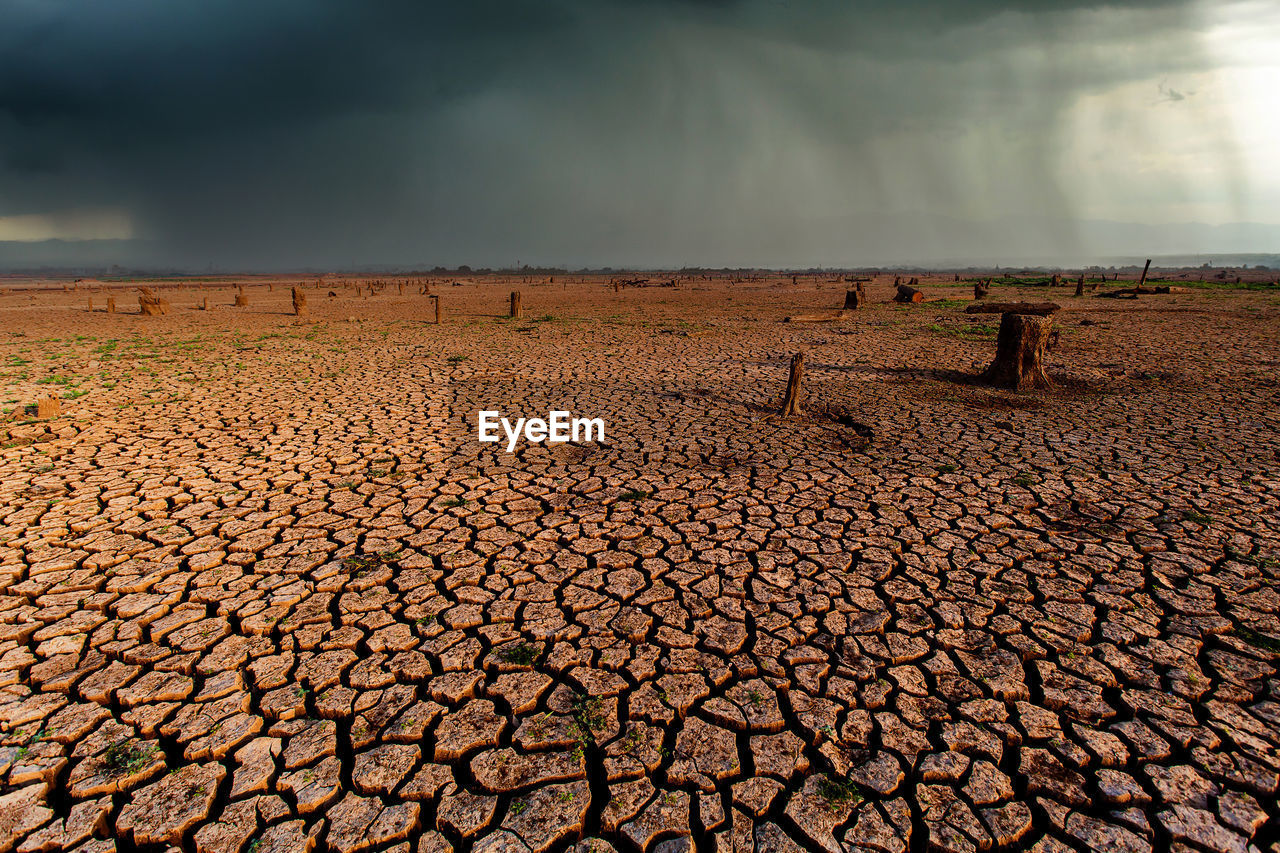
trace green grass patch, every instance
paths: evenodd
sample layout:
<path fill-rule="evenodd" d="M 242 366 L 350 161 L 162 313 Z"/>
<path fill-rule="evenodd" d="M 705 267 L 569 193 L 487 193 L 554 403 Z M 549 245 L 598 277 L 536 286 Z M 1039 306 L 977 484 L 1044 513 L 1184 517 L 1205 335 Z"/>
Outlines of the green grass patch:
<path fill-rule="evenodd" d="M 1270 636 L 1242 626 L 1234 630 L 1233 634 L 1245 643 L 1257 648 L 1272 652 L 1280 652 L 1280 640 Z"/>

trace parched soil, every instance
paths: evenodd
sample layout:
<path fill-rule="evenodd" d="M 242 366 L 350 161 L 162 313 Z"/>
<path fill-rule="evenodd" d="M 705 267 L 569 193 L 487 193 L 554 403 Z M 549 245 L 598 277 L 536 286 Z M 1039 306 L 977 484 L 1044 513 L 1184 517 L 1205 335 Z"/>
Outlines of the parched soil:
<path fill-rule="evenodd" d="M 1050 392 L 1017 395 L 971 382 L 992 357 L 998 317 L 963 314 L 972 286 L 936 277 L 919 285 L 936 304 L 893 306 L 891 277 L 868 285 L 869 306 L 826 323 L 782 321 L 840 308 L 847 284 L 827 277 L 681 281 L 677 288 L 612 288 L 606 279 L 433 281 L 446 313 L 441 326 L 416 282 L 357 296 L 350 281 L 306 282 L 307 315 L 292 317 L 288 281 L 252 280 L 242 308 L 225 282 L 156 286 L 170 313 L 141 317 L 135 291 L 113 287 L 120 313 L 105 313 L 106 291 L 62 284 L 0 294 L 0 441 L 0 852 L 17 851 L 600 851 L 1235 851 L 1280 849 L 1280 458 L 1280 292 L 1218 289 L 1118 300 L 995 283 L 991 299 L 1061 302 Z M 558 408 L 607 422 L 605 442 L 505 447 L 476 440 L 478 410 L 530 418 Z M 806 352 L 805 418 L 778 417 L 791 354 Z M 24 407 L 55 394 L 62 414 L 42 421 Z M 506 319 L 510 290 L 522 290 L 525 319 Z"/>

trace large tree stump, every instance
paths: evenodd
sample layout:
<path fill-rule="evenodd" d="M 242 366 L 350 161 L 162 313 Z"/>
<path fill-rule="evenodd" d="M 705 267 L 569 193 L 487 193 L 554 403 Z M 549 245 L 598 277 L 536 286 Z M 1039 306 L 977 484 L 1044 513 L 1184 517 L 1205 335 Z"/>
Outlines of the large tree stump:
<path fill-rule="evenodd" d="M 894 302 L 903 303 L 920 303 L 924 301 L 924 295 L 922 291 L 908 285 L 899 284 L 897 287 L 897 292 L 894 298 Z"/>
<path fill-rule="evenodd" d="M 152 295 L 144 295 L 139 297 L 140 313 L 146 316 L 159 316 L 167 313 L 168 305 L 167 301 Z"/>
<path fill-rule="evenodd" d="M 861 308 L 865 302 L 865 294 L 860 285 L 857 289 L 851 290 L 847 290 L 844 305 L 844 310 L 851 310 Z"/>
<path fill-rule="evenodd" d="M 147 316 L 152 316 L 163 315 L 167 313 L 169 306 L 167 300 L 157 297 L 151 289 L 146 287 L 141 287 L 139 297 L 140 313 Z"/>
<path fill-rule="evenodd" d="M 239 285 L 237 294 L 234 301 L 234 307 L 248 307 L 248 300 L 243 288 L 243 285 Z"/>
<path fill-rule="evenodd" d="M 114 297 L 107 297 L 107 313 L 113 314 L 116 313 L 116 306 Z"/>
<path fill-rule="evenodd" d="M 510 295 L 510 302 L 509 317 L 515 319 L 519 319 L 523 317 L 521 301 L 521 295 L 520 291 L 512 291 Z"/>
<path fill-rule="evenodd" d="M 789 377 L 781 415 L 786 417 L 803 415 L 803 389 L 804 367 L 804 353 L 797 353 L 791 358 Z"/>
<path fill-rule="evenodd" d="M 985 281 L 979 280 L 974 281 L 973 290 L 974 288 L 974 299 L 982 299 L 986 297 L 990 289 L 990 278 Z"/>
<path fill-rule="evenodd" d="M 306 310 L 306 299 L 305 294 L 299 287 L 293 287 L 291 291 L 293 308 L 295 316 L 302 316 Z"/>
<path fill-rule="evenodd" d="M 996 357 L 981 378 L 991 384 L 1016 390 L 1045 389 L 1052 385 L 1043 367 L 1044 353 L 1052 332 L 1052 317 L 1013 313 L 1004 313 L 1002 317 L 997 339 Z"/>

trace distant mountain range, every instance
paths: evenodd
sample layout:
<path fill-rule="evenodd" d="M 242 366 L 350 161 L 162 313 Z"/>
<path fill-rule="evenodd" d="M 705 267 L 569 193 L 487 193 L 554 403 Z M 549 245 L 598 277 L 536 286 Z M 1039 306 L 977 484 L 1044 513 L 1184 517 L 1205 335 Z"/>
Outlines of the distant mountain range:
<path fill-rule="evenodd" d="M 594 268 L 678 268 L 690 266 L 776 269 L 900 267 L 932 268 L 1003 267 L 1077 268 L 1086 266 L 1125 267 L 1153 257 L 1157 266 L 1260 266 L 1280 269 L 1280 225 L 1241 223 L 1214 225 L 1191 223 L 1159 225 L 1037 217 L 1009 217 L 997 220 L 967 220 L 936 214 L 872 214 L 798 221 L 795 228 L 779 229 L 747 213 L 734 229 L 717 228 L 717 223 L 664 240 L 620 235 L 574 243 L 574 236 L 540 240 L 540 249 L 493 247 L 489 256 L 510 257 L 517 249 L 539 267 Z M 344 262 L 331 264 L 333 247 L 316 247 L 314 253 L 295 248 L 276 258 L 229 255 L 205 260 L 178 256 L 161 243 L 143 240 L 42 241 L 38 242 L 0 242 L 0 272 L 39 272 L 66 275 L 153 273 L 278 272 L 425 270 L 440 264 L 495 264 L 482 248 L 463 249 L 472 257 L 420 257 L 431 252 L 419 245 L 399 257 L 363 258 L 342 247 Z M 652 257 L 640 257 L 635 245 L 660 246 L 652 251 Z"/>

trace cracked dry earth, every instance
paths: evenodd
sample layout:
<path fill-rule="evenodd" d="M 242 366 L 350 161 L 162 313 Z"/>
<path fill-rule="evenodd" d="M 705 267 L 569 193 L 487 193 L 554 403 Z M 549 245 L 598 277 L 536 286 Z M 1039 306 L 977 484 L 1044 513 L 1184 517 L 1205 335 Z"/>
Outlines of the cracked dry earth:
<path fill-rule="evenodd" d="M 332 281 L 309 293 L 310 316 L 287 316 L 288 288 L 251 285 L 249 308 L 231 308 L 231 289 L 161 291 L 174 307 L 164 318 L 85 311 L 85 294 L 51 290 L 0 295 L 0 345 L 6 406 L 61 392 L 60 418 L 7 422 L 0 458 L 0 851 L 562 851 L 662 851 L 1280 850 L 1277 410 L 1280 306 L 1268 292 L 1204 291 L 1125 302 L 996 287 L 997 299 L 1059 297 L 1061 341 L 1048 360 L 1057 391 L 1023 396 L 964 383 L 994 352 L 992 318 L 964 316 L 961 304 L 890 306 L 891 279 L 870 285 L 871 306 L 835 324 L 781 323 L 785 315 L 841 305 L 845 283 L 805 278 L 614 291 L 602 280 L 521 284 L 528 320 L 499 319 L 512 283 L 441 285 L 447 321 L 432 326 L 426 297 L 384 291 L 370 298 Z M 559 407 L 608 422 L 604 444 L 522 445 L 514 456 L 474 439 L 479 408 L 529 416 Z M 791 352 L 808 352 L 808 418 L 777 418 Z M 926 279 L 928 294 L 963 300 L 970 286 Z"/>

